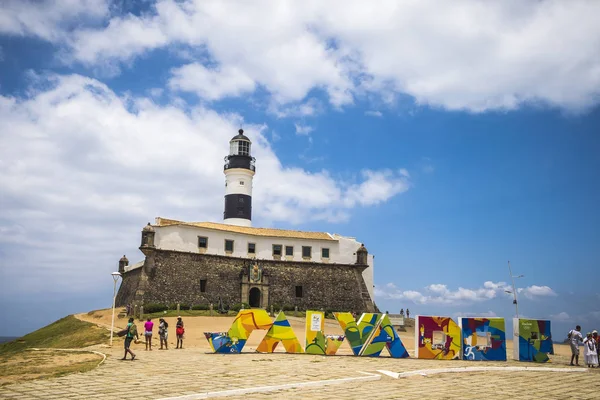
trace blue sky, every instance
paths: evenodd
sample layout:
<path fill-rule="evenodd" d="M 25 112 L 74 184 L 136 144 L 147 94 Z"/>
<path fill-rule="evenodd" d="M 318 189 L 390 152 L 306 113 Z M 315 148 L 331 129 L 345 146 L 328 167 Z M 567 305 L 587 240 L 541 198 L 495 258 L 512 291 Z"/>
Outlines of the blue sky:
<path fill-rule="evenodd" d="M 594 18 L 600 11 L 596 2 L 518 1 L 493 4 L 471 0 L 458 4 L 430 1 L 416 3 L 312 2 L 256 2 L 80 0 L 35 2 L 10 0 L 0 5 L 0 302 L 7 311 L 0 335 L 21 335 L 70 313 L 111 306 L 112 273 L 123 253 L 134 263 L 144 256 L 137 250 L 141 228 L 156 216 L 193 221 L 221 221 L 223 201 L 222 157 L 228 152 L 228 141 L 241 125 L 253 141 L 256 166 L 253 225 L 334 232 L 359 238 L 375 256 L 376 304 L 390 312 L 409 307 L 413 314 L 514 316 L 512 298 L 503 291 L 509 286 L 508 259 L 518 280 L 520 313 L 528 317 L 552 319 L 555 338 L 561 339 L 576 322 L 586 331 L 600 328 L 598 273 L 600 254 L 600 106 L 600 31 Z"/>

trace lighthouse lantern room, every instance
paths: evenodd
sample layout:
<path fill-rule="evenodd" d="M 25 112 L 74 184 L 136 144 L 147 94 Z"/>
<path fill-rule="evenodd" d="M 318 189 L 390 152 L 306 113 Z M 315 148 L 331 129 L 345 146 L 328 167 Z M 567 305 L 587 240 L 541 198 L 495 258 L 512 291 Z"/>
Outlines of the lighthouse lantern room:
<path fill-rule="evenodd" d="M 224 172 L 226 179 L 224 218 L 224 222 L 227 224 L 243 226 L 251 226 L 252 197 L 252 182 L 255 171 L 255 160 L 251 155 L 251 142 L 249 138 L 245 136 L 241 128 L 237 135 L 232 138 L 230 142 L 230 151 L 229 155 L 225 157 Z"/>

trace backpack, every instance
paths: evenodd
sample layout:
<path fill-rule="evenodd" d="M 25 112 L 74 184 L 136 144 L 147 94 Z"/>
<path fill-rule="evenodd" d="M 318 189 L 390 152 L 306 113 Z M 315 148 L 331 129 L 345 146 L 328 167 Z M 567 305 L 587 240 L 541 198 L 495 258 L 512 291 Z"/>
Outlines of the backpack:
<path fill-rule="evenodd" d="M 178 326 L 176 329 L 176 334 L 181 336 L 182 335 L 183 335 L 185 331 L 183 327 L 182 326 Z"/>
<path fill-rule="evenodd" d="M 137 327 L 133 322 L 129 329 L 128 336 L 130 337 L 134 337 L 138 335 L 137 331 Z"/>

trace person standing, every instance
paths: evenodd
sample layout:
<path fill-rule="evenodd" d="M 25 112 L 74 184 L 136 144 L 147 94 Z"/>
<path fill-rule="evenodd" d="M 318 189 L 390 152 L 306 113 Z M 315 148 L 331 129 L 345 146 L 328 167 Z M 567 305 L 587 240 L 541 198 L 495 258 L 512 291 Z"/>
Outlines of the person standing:
<path fill-rule="evenodd" d="M 568 334 L 568 337 L 570 341 L 570 345 L 572 354 L 570 365 L 572 366 L 576 365 L 579 366 L 579 342 L 584 341 L 581 332 L 581 328 L 578 324 L 575 329 L 571 330 Z M 576 364 L 573 363 L 574 359 Z"/>
<path fill-rule="evenodd" d="M 592 332 L 592 336 L 593 338 L 596 342 L 596 347 L 599 364 L 600 364 L 600 337 L 598 334 L 597 330 L 593 330 Z"/>
<path fill-rule="evenodd" d="M 406 314 L 408 320 L 410 317 L 410 312 L 408 308 L 406 310 Z"/>
<path fill-rule="evenodd" d="M 183 347 L 183 337 L 185 332 L 184 325 L 184 324 L 181 317 L 179 316 L 177 317 L 176 330 L 177 344 L 176 349 L 182 349 Z"/>
<path fill-rule="evenodd" d="M 586 338 L 583 342 L 584 344 L 584 350 L 585 364 L 590 368 L 595 368 L 598 364 L 598 358 L 596 346 L 596 340 L 593 338 L 592 333 L 587 333 Z"/>
<path fill-rule="evenodd" d="M 162 351 L 163 347 L 163 342 L 164 344 L 164 349 L 168 349 L 167 338 L 168 340 L 168 324 L 163 318 L 159 318 L 159 327 L 158 329 L 160 341 L 160 348 Z"/>
<path fill-rule="evenodd" d="M 130 346 L 131 342 L 134 338 L 139 339 L 138 333 L 137 331 L 137 327 L 134 322 L 134 318 L 130 318 L 127 327 L 127 333 L 125 337 L 124 346 L 125 351 L 124 356 L 121 360 L 126 360 L 127 353 L 131 354 L 132 358 L 131 357 L 132 362 L 135 359 L 136 355 L 131 351 Z"/>
<path fill-rule="evenodd" d="M 147 318 L 147 322 L 144 324 L 145 330 L 144 334 L 145 338 L 146 350 L 152 350 L 152 341 L 151 343 L 152 337 L 153 323 L 151 320 L 151 318 Z"/>

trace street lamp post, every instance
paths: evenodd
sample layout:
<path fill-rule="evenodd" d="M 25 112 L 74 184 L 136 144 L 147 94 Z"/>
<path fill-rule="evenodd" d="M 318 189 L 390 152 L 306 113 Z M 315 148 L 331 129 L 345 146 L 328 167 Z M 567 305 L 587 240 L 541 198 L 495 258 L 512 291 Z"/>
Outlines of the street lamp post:
<path fill-rule="evenodd" d="M 111 331 L 110 334 L 110 346 L 112 346 L 113 342 L 114 320 L 115 313 L 116 291 L 116 285 L 118 280 L 121 275 L 119 272 L 112 272 L 111 274 L 113 278 L 114 284 L 113 294 L 112 313 Z"/>
<path fill-rule="evenodd" d="M 515 285 L 515 278 L 521 278 L 525 276 L 523 275 L 513 276 L 510 264 L 510 261 L 508 261 L 508 265 L 510 277 L 511 277 L 512 285 L 512 293 L 514 297 L 513 304 L 515 305 L 516 311 L 516 317 L 519 318 L 518 307 L 517 293 Z M 511 293 L 511 291 L 505 290 L 506 293 Z"/>

